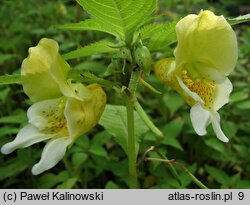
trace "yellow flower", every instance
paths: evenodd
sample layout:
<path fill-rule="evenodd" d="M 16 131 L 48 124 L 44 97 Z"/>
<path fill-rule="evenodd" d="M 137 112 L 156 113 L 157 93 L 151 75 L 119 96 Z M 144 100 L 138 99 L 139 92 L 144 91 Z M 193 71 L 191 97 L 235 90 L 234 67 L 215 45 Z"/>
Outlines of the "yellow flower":
<path fill-rule="evenodd" d="M 48 39 L 42 39 L 37 47 L 31 48 L 29 57 L 23 61 L 22 67 L 23 83 L 24 90 L 27 94 L 35 103 L 28 109 L 27 114 L 30 123 L 20 130 L 14 141 L 5 144 L 1 149 L 2 154 L 8 154 L 19 148 L 24 148 L 36 143 L 49 139 L 42 153 L 41 160 L 33 166 L 32 172 L 35 176 L 53 167 L 61 160 L 65 153 L 68 146 L 74 142 L 78 137 L 92 129 L 98 122 L 104 110 L 106 102 L 106 95 L 102 88 L 97 84 L 92 84 L 86 87 L 79 83 L 74 84 L 66 79 L 67 72 L 70 68 L 68 64 L 58 55 L 58 46 L 55 41 Z"/>
<path fill-rule="evenodd" d="M 224 134 L 220 126 L 220 117 L 217 111 L 225 104 L 229 102 L 229 95 L 232 90 L 232 84 L 226 76 L 232 72 L 236 64 L 238 56 L 237 41 L 236 36 L 234 32 L 223 16 L 217 16 L 210 11 L 202 11 L 197 15 L 189 15 L 180 20 L 176 26 L 176 30 L 178 43 L 174 53 L 175 58 L 162 59 L 155 64 L 155 72 L 159 79 L 173 88 L 182 95 L 185 100 L 191 107 L 190 117 L 194 128 L 197 134 L 202 135 L 206 134 L 206 127 L 211 123 L 217 137 L 224 142 L 228 142 L 228 138 Z"/>
<path fill-rule="evenodd" d="M 41 100 L 54 98 L 59 97 L 63 95 L 69 97 L 73 97 L 77 99 L 82 100 L 88 98 L 90 94 L 83 84 L 72 84 L 70 80 L 67 80 L 67 72 L 71 69 L 67 62 L 64 60 L 58 52 L 59 51 L 59 47 L 57 42 L 51 39 L 42 38 L 36 47 L 29 48 L 29 55 L 23 62 L 21 68 L 22 83 L 24 91 L 34 103 Z"/>

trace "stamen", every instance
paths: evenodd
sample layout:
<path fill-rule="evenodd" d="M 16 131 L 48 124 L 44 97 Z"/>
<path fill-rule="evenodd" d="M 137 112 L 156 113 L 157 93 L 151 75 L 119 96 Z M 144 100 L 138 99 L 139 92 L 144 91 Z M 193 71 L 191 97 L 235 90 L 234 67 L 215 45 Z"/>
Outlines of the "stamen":
<path fill-rule="evenodd" d="M 186 75 L 187 74 L 187 70 L 184 69 L 181 71 L 183 75 Z"/>

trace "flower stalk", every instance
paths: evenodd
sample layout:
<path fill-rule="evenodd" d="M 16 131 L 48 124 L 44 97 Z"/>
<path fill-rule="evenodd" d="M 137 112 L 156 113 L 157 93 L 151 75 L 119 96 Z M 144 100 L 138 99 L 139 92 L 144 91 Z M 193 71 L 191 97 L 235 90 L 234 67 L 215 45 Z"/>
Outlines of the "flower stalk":
<path fill-rule="evenodd" d="M 131 189 L 137 188 L 137 180 L 136 161 L 137 155 L 135 145 L 136 140 L 135 137 L 134 118 L 134 113 L 133 104 L 134 94 L 136 90 L 139 81 L 140 75 L 140 71 L 134 71 L 136 72 L 132 72 L 129 84 L 128 91 L 127 93 L 126 91 L 126 99 L 127 119 L 128 139 L 128 150 L 129 170 L 129 185 Z"/>
<path fill-rule="evenodd" d="M 208 189 L 208 187 L 207 187 L 198 179 L 183 165 L 178 162 L 174 159 L 169 160 L 167 159 L 151 158 L 145 158 L 144 161 L 157 161 L 169 164 L 173 164 L 171 163 L 179 165 L 184 172 L 188 174 L 188 175 L 196 185 L 202 189 Z"/>
<path fill-rule="evenodd" d="M 155 134 L 156 134 L 157 138 L 160 140 L 162 140 L 164 136 L 162 132 L 158 129 L 150 119 L 149 117 L 141 106 L 137 99 L 136 99 L 132 102 L 134 102 L 134 106 L 137 112 L 141 118 L 151 131 Z"/>
<path fill-rule="evenodd" d="M 128 141 L 128 151 L 129 169 L 129 174 L 130 184 L 130 188 L 137 188 L 137 182 L 136 163 L 136 157 L 135 142 L 134 123 L 134 112 L 132 103 L 130 98 L 128 96 L 126 100 L 127 115 Z"/>

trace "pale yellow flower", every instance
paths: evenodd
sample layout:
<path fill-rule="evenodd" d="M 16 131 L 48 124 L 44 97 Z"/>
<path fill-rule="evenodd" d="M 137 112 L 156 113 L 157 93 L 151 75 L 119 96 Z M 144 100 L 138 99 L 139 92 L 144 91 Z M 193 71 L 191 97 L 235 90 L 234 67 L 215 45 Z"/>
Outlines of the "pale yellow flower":
<path fill-rule="evenodd" d="M 42 39 L 37 47 L 29 49 L 29 57 L 23 61 L 22 67 L 23 85 L 25 92 L 35 103 L 28 109 L 27 113 L 29 124 L 20 130 L 14 141 L 5 144 L 1 149 L 2 154 L 8 154 L 19 148 L 24 148 L 36 143 L 49 139 L 42 153 L 41 160 L 33 166 L 32 173 L 36 175 L 41 173 L 55 166 L 63 157 L 68 146 L 74 142 L 77 138 L 90 130 L 97 124 L 104 110 L 106 102 L 106 95 L 100 85 L 96 84 L 85 86 L 79 83 L 74 84 L 67 80 L 67 73 L 70 68 L 68 64 L 61 57 L 58 53 L 58 46 L 55 41 L 48 39 Z"/>
<path fill-rule="evenodd" d="M 236 64 L 238 53 L 236 36 L 234 32 L 223 16 L 217 16 L 210 11 L 202 11 L 197 15 L 192 14 L 185 17 L 178 22 L 176 26 L 176 30 L 178 43 L 174 53 L 175 58 L 162 59 L 155 64 L 155 72 L 159 79 L 172 87 L 180 93 L 191 107 L 190 117 L 194 128 L 197 134 L 202 135 L 206 134 L 206 127 L 211 123 L 217 137 L 224 142 L 228 142 L 228 138 L 224 134 L 220 126 L 220 117 L 217 111 L 225 104 L 229 102 L 229 95 L 232 90 L 232 85 L 230 81 L 226 76 L 232 72 Z"/>
<path fill-rule="evenodd" d="M 34 103 L 41 100 L 54 98 L 59 97 L 63 95 L 69 97 L 73 97 L 80 100 L 87 99 L 90 94 L 88 90 L 85 86 L 79 83 L 77 84 L 72 84 L 71 80 L 67 80 L 67 72 L 71 69 L 67 62 L 63 59 L 59 53 L 59 47 L 57 42 L 51 39 L 42 38 L 36 47 L 29 48 L 29 56 L 25 59 L 23 61 L 21 69 L 22 83 L 24 91 Z"/>

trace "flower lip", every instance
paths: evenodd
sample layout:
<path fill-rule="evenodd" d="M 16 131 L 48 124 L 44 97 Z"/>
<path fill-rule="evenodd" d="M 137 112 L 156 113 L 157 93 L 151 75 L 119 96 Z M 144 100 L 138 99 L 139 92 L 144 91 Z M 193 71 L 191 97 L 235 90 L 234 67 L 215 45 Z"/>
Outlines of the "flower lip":
<path fill-rule="evenodd" d="M 205 109 L 198 103 L 193 106 L 192 107 L 190 112 L 190 116 L 192 124 L 194 128 L 194 129 L 198 135 L 202 136 L 207 134 L 206 128 L 209 122 L 210 118 L 210 112 Z"/>
<path fill-rule="evenodd" d="M 19 148 L 24 148 L 32 145 L 33 144 L 49 139 L 53 137 L 53 135 L 43 133 L 34 126 L 30 124 L 28 124 L 19 131 L 16 137 L 13 141 L 6 144 L 2 146 L 1 151 L 4 154 L 8 154 Z"/>
<path fill-rule="evenodd" d="M 29 123 L 35 126 L 40 130 L 47 133 L 55 133 L 59 132 L 64 129 L 68 129 L 66 127 L 66 120 L 64 116 L 64 111 L 66 100 L 65 96 L 60 98 L 47 100 L 46 100 L 38 102 L 34 104 L 28 109 L 27 114 L 29 121 Z"/>
<path fill-rule="evenodd" d="M 32 167 L 32 174 L 36 175 L 40 174 L 45 171 L 55 166 L 63 157 L 64 156 L 68 145 L 72 143 L 72 140 L 69 138 L 56 138 L 58 139 L 51 140 L 47 143 L 42 153 L 41 160 L 36 164 Z"/>

